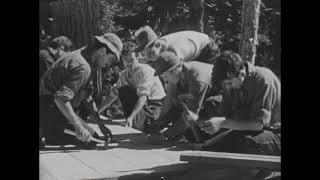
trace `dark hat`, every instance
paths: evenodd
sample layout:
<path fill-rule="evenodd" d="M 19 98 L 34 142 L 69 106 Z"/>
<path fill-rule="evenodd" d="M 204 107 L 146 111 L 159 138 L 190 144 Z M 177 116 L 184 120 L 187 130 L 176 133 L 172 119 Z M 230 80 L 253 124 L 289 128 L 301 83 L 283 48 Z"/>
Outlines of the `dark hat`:
<path fill-rule="evenodd" d="M 106 45 L 112 52 L 116 54 L 118 62 L 119 60 L 120 62 L 120 56 L 123 46 L 122 42 L 118 36 L 116 34 L 112 33 L 107 33 L 101 36 L 94 36 L 99 42 Z"/>
<path fill-rule="evenodd" d="M 138 46 L 135 50 L 135 51 L 139 52 L 143 50 L 145 48 L 152 44 L 158 37 L 155 32 L 154 32 L 150 26 L 144 26 L 135 31 L 134 35 L 136 42 Z"/>
<path fill-rule="evenodd" d="M 58 46 L 62 46 L 68 49 L 72 49 L 71 48 L 73 45 L 72 41 L 67 37 L 65 36 L 59 36 L 54 38 L 53 38 L 50 44 L 53 44 L 54 43 L 58 45 Z"/>
<path fill-rule="evenodd" d="M 171 70 L 175 68 L 182 63 L 182 60 L 174 53 L 170 51 L 164 51 L 166 52 L 161 53 L 157 59 L 153 62 L 150 64 L 155 70 L 155 76 L 163 74 L 163 73 Z"/>

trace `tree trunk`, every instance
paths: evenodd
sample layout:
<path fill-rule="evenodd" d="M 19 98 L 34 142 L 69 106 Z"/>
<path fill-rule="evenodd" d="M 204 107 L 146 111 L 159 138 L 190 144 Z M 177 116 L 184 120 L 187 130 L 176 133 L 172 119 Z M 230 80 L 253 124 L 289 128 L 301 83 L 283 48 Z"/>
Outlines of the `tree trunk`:
<path fill-rule="evenodd" d="M 98 21 L 98 12 L 99 14 L 98 0 L 63 0 L 59 1 L 55 1 L 51 3 L 51 9 L 53 13 L 53 17 L 55 18 L 55 22 L 56 26 L 55 31 L 55 36 L 63 35 L 69 37 L 74 43 L 77 49 L 78 48 L 82 47 L 88 44 L 92 36 L 100 34 L 100 33 L 97 21 Z"/>
<path fill-rule="evenodd" d="M 254 64 L 255 60 L 256 52 L 256 45 L 258 45 L 258 28 L 259 20 L 260 6 L 261 0 L 243 0 L 242 22 L 242 42 L 240 48 L 240 54 L 243 59 L 244 60 Z"/>
<path fill-rule="evenodd" d="M 204 15 L 205 13 L 204 0 L 191 0 L 191 6 L 190 4 L 191 10 L 191 16 L 193 24 L 196 26 L 196 30 L 200 32 L 204 32 Z"/>

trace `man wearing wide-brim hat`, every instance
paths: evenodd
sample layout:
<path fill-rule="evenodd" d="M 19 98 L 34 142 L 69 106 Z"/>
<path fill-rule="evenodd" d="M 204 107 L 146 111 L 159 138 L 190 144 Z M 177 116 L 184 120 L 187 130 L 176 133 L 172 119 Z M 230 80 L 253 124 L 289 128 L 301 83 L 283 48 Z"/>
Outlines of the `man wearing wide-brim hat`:
<path fill-rule="evenodd" d="M 215 41 L 206 34 L 200 32 L 192 31 L 182 31 L 171 33 L 161 37 L 157 36 L 150 26 L 144 26 L 134 32 L 135 39 L 138 46 L 137 51 L 142 52 L 145 58 L 145 62 L 151 61 L 155 61 L 162 51 L 170 51 L 177 55 L 181 60 L 186 62 L 194 60 L 204 62 L 208 62 L 219 53 L 219 49 Z"/>
<path fill-rule="evenodd" d="M 160 54 L 156 61 L 157 61 L 157 65 L 155 75 L 159 75 L 167 82 L 173 84 L 173 86 L 176 86 L 176 93 L 171 95 L 171 99 L 173 106 L 167 113 L 160 118 L 160 123 L 163 127 L 172 122 L 174 125 L 170 127 L 163 134 L 166 138 L 173 139 L 180 137 L 184 134 L 186 135 L 188 140 L 195 140 L 193 136 L 190 136 L 190 131 L 185 131 L 188 129 L 183 112 L 183 106 L 185 105 L 197 116 L 199 116 L 200 110 L 206 97 L 208 97 L 209 93 L 212 88 L 211 81 L 211 77 L 213 66 L 212 64 L 205 63 L 196 61 L 184 62 L 177 56 L 172 52 L 167 51 Z M 198 119 L 196 117 L 195 121 Z"/>
<path fill-rule="evenodd" d="M 215 41 L 206 34 L 200 32 L 192 31 L 181 31 L 173 33 L 168 34 L 158 38 L 154 31 L 148 26 L 143 26 L 135 32 L 135 38 L 138 45 L 137 51 L 141 51 L 144 57 L 143 62 L 150 64 L 154 68 L 156 68 L 158 63 L 156 60 L 161 53 L 166 51 L 174 53 L 176 56 L 184 62 L 193 61 L 197 61 L 204 62 L 212 64 L 215 58 L 219 53 L 219 49 Z M 168 83 L 166 86 L 167 95 L 165 99 L 163 113 L 165 113 L 170 110 L 171 105 L 169 100 L 172 99 L 171 94 L 175 94 L 175 87 Z"/>
<path fill-rule="evenodd" d="M 76 114 L 74 109 L 79 107 L 80 103 L 89 95 L 92 73 L 94 69 L 112 65 L 119 61 L 120 56 L 122 49 L 122 43 L 119 37 L 112 33 L 107 33 L 103 35 L 93 37 L 93 42 L 86 47 L 74 51 L 58 59 L 46 72 L 41 79 L 40 84 L 40 128 L 42 128 L 42 134 L 40 131 L 40 140 L 44 137 L 47 144 L 81 144 L 81 142 L 90 142 L 91 138 L 97 136 L 97 133 L 91 128 Z M 75 130 L 77 140 L 71 136 L 65 134 L 63 129 Z M 105 128 L 102 131 L 105 136 L 112 133 L 109 129 Z"/>

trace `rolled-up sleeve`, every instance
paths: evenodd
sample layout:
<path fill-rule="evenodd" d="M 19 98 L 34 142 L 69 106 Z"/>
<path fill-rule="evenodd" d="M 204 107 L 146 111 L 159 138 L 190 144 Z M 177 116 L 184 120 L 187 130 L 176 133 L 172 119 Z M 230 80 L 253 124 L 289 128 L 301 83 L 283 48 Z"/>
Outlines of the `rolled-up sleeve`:
<path fill-rule="evenodd" d="M 54 93 L 55 98 L 60 98 L 64 100 L 64 101 L 68 101 L 72 100 L 81 88 L 82 87 L 84 87 L 88 80 L 90 73 L 91 72 L 85 69 L 80 66 L 75 66 L 77 67 L 72 68 L 63 83 L 63 85 Z"/>
<path fill-rule="evenodd" d="M 152 71 L 150 70 L 144 70 L 144 69 L 140 71 L 139 70 L 136 74 L 137 88 L 137 95 L 140 96 L 145 96 L 149 97 L 151 93 L 151 89 L 152 85 L 154 82 L 154 76 Z"/>

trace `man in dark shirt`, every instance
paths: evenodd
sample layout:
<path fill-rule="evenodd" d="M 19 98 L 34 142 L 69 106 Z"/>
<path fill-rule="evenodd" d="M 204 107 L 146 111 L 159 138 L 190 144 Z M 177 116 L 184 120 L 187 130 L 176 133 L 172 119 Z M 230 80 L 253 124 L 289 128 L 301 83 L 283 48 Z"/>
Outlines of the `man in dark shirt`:
<path fill-rule="evenodd" d="M 280 136 L 281 120 L 281 85 L 279 80 L 273 72 L 266 68 L 255 66 L 247 62 L 242 61 L 241 57 L 237 54 L 230 51 L 226 51 L 217 58 L 212 77 L 213 84 L 221 84 L 223 95 L 223 101 L 221 107 L 221 115 L 224 117 L 213 117 L 208 120 L 200 120 L 199 125 L 202 130 L 208 133 L 213 134 L 217 132 L 221 129 L 231 129 L 224 136 L 220 136 L 214 143 L 204 148 L 205 150 L 221 152 L 272 155 L 280 156 L 281 150 Z M 190 118 L 192 113 L 185 115 Z"/>
<path fill-rule="evenodd" d="M 177 56 L 172 52 L 166 51 L 161 54 L 157 60 L 157 64 L 153 64 L 156 71 L 155 75 L 160 75 L 167 83 L 166 88 L 170 87 L 174 87 L 176 90 L 169 92 L 174 92 L 174 94 L 170 94 L 170 101 L 172 101 L 172 107 L 166 107 L 170 110 L 163 114 L 158 123 L 162 126 L 173 122 L 174 125 L 164 132 L 162 134 L 169 139 L 177 139 L 181 138 L 181 135 L 185 133 L 188 128 L 191 127 L 188 132 L 192 129 L 193 135 L 190 136 L 190 133 L 185 134 L 187 140 L 196 141 L 200 141 L 200 137 L 195 126 L 185 121 L 185 117 L 183 115 L 183 111 L 185 106 L 198 116 L 200 112 L 202 106 L 205 99 L 208 95 L 212 87 L 211 80 L 213 65 L 211 64 L 196 61 L 184 62 Z"/>
<path fill-rule="evenodd" d="M 58 59 L 45 73 L 41 79 L 40 86 L 40 127 L 44 131 L 40 132 L 40 139 L 45 136 L 46 143 L 53 144 L 64 144 L 72 142 L 74 139 L 64 133 L 64 128 L 75 129 L 77 139 L 88 143 L 96 132 L 91 128 L 75 113 L 74 108 L 78 108 L 80 104 L 88 94 L 93 69 L 110 66 L 119 60 L 122 49 L 122 43 L 118 36 L 112 33 L 107 33 L 103 35 L 94 37 L 94 42 L 88 46 L 74 51 Z"/>
<path fill-rule="evenodd" d="M 73 45 L 72 41 L 68 38 L 64 36 L 60 36 L 53 39 L 46 48 L 41 49 L 39 53 L 39 80 L 43 75 L 55 61 L 63 55 L 73 50 Z"/>

